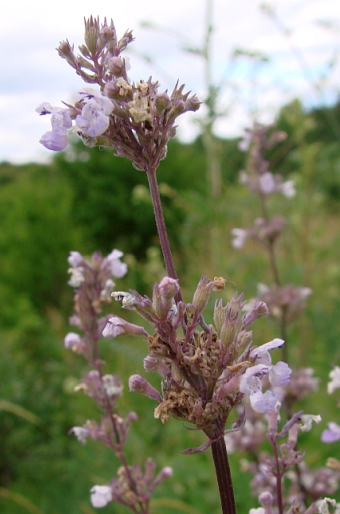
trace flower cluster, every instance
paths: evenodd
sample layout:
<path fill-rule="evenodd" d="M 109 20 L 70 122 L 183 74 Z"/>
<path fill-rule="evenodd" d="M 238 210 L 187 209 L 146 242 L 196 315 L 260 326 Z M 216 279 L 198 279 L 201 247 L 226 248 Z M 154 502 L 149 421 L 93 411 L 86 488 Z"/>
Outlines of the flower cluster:
<path fill-rule="evenodd" d="M 65 150 L 68 140 L 67 132 L 75 121 L 72 131 L 77 133 L 87 147 L 100 146 L 115 150 L 117 155 L 129 158 L 137 169 L 143 170 L 156 169 L 166 154 L 168 141 L 176 134 L 175 122 L 178 116 L 188 111 L 195 111 L 201 106 L 197 97 L 183 92 L 185 86 L 176 84 L 171 94 L 158 91 L 159 84 L 150 78 L 132 84 L 127 75 L 127 61 L 121 54 L 128 44 L 133 41 L 132 32 L 128 31 L 118 40 L 114 24 L 105 19 L 103 24 L 93 17 L 85 21 L 85 43 L 79 47 L 80 55 L 76 55 L 73 48 L 68 41 L 61 42 L 58 49 L 59 55 L 69 63 L 86 83 L 97 84 L 100 89 L 83 88 L 75 98 L 73 105 L 66 104 L 63 108 L 53 107 L 48 103 L 42 103 L 36 110 L 41 115 L 51 114 L 52 130 L 44 134 L 40 141 L 46 148 L 56 151 Z"/>
<path fill-rule="evenodd" d="M 322 441 L 326 443 L 331 443 L 340 440 L 340 427 L 337 423 L 333 422 L 328 422 L 328 428 L 323 431 L 322 436 Z M 335 390 L 340 388 L 340 366 L 335 366 L 333 370 L 329 374 L 330 381 L 328 383 L 327 389 L 329 394 L 332 394 Z"/>
<path fill-rule="evenodd" d="M 82 334 L 71 332 L 65 336 L 65 347 L 77 353 L 83 354 L 91 368 L 86 374 L 76 389 L 95 400 L 102 414 L 99 422 L 88 419 L 84 425 L 73 427 L 69 432 L 74 434 L 80 443 L 85 444 L 88 439 L 97 440 L 104 444 L 117 455 L 122 464 L 114 478 L 107 484 L 94 486 L 91 490 L 91 501 L 93 506 L 98 508 L 106 506 L 109 502 L 118 502 L 128 507 L 133 512 L 147 513 L 151 495 L 157 486 L 165 479 L 171 476 L 172 470 L 166 466 L 155 477 L 155 465 L 151 459 L 147 459 L 144 473 L 138 465 L 128 465 L 124 450 L 132 421 L 137 421 L 137 415 L 132 411 L 125 417 L 117 413 L 117 403 L 122 394 L 123 384 L 118 376 L 102 372 L 105 362 L 100 359 L 99 345 L 103 330 L 112 314 L 102 315 L 102 308 L 112 301 L 111 294 L 115 285 L 111 277 L 121 278 L 127 273 L 127 265 L 120 260 L 123 254 L 120 250 L 113 250 L 106 258 L 95 252 L 90 259 L 86 259 L 78 252 L 71 252 L 68 261 L 71 266 L 69 270 L 71 277 L 68 283 L 75 289 L 74 304 L 75 313 L 70 320 L 71 324 L 75 325 Z M 142 335 L 147 332 L 143 331 L 137 332 Z"/>
<path fill-rule="evenodd" d="M 155 329 L 155 333 L 148 336 L 148 355 L 144 360 L 145 371 L 156 371 L 162 378 L 162 392 L 157 391 L 145 378 L 138 374 L 129 378 L 130 390 L 142 393 L 157 401 L 158 405 L 153 412 L 164 424 L 171 413 L 173 417 L 193 424 L 199 429 L 203 430 L 209 439 L 199 450 L 207 448 L 213 440 L 223 436 L 226 422 L 232 409 L 241 403 L 245 395 L 249 396 L 253 408 L 261 412 L 267 412 L 273 408 L 278 400 L 273 390 L 262 391 L 262 381 L 268 376 L 272 389 L 285 386 L 289 380 L 291 369 L 283 362 L 272 365 L 269 350 L 282 346 L 285 341 L 276 339 L 259 347 L 252 347 L 252 332 L 247 329 L 255 320 L 268 314 L 267 306 L 263 302 L 259 302 L 246 314 L 242 313 L 245 303 L 242 295 L 236 294 L 224 307 L 221 300 L 216 302 L 214 312 L 214 326 L 205 324 L 203 313 L 213 290 L 220 288 L 221 279 L 210 280 L 204 277 L 200 280 L 191 303 L 177 302 L 173 301 L 180 288 L 177 281 L 166 276 L 159 284 L 155 284 L 152 299 L 139 295 L 136 291 L 124 292 L 114 292 L 113 296 L 122 303 L 123 308 L 135 311 L 149 322 Z M 118 317 L 112 317 L 103 332 L 105 337 L 114 337 L 123 333 L 137 334 L 138 329 Z M 245 421 L 242 413 L 233 428 L 238 428 Z"/>

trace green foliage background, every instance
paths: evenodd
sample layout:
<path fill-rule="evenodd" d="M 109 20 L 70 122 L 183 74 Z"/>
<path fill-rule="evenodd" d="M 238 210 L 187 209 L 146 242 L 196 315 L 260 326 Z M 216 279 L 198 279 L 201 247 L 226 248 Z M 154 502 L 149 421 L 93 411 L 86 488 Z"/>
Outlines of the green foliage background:
<path fill-rule="evenodd" d="M 56 156 L 50 165 L 29 164 L 24 166 L 0 165 L 0 337 L 2 353 L 0 363 L 0 512 L 15 514 L 26 512 L 50 514 L 90 514 L 89 490 L 93 484 L 107 481 L 116 471 L 118 462 L 94 441 L 82 447 L 67 431 L 98 415 L 90 399 L 73 391 L 86 368 L 82 359 L 63 349 L 63 337 L 69 331 L 68 318 L 72 311 L 72 290 L 67 284 L 67 257 L 71 249 L 88 255 L 97 250 L 108 254 L 114 247 L 123 250 L 129 266 L 128 276 L 116 283 L 119 289 L 137 288 L 141 293 L 150 294 L 153 282 L 160 279 L 164 273 L 145 175 L 133 169 L 129 162 L 99 149 L 89 150 L 75 142 L 67 151 Z M 324 464 L 327 456 L 336 456 L 336 446 L 320 444 L 320 434 L 328 421 L 337 420 L 336 398 L 326 396 L 327 377 L 332 365 L 340 362 L 339 286 L 340 282 L 339 248 L 340 150 L 339 143 L 340 105 L 305 113 L 296 100 L 278 114 L 278 127 L 288 133 L 286 141 L 269 154 L 272 170 L 295 180 L 298 192 L 294 199 L 273 198 L 272 212 L 289 217 L 290 223 L 279 245 L 279 264 L 285 282 L 311 287 L 313 291 L 305 317 L 292 326 L 289 335 L 289 355 L 294 367 L 312 366 L 321 380 L 320 390 L 301 405 L 307 412 L 322 415 L 324 421 L 302 440 L 311 467 Z M 232 249 L 230 231 L 233 227 L 247 227 L 260 213 L 256 200 L 238 182 L 238 172 L 244 165 L 244 156 L 238 149 L 238 140 L 216 141 L 222 164 L 223 187 L 218 198 L 210 198 L 203 142 L 199 139 L 187 146 L 173 141 L 158 173 L 166 220 L 184 295 L 189 300 L 201 275 L 223 276 L 230 281 L 222 295 L 225 302 L 237 289 L 250 298 L 255 295 L 258 282 L 271 283 L 265 255 L 250 241 L 242 252 Z M 127 451 L 132 461 L 143 462 L 150 454 L 160 466 L 169 465 L 174 468 L 174 477 L 159 488 L 154 503 L 154 512 L 219 513 L 219 501 L 209 452 L 182 457 L 181 450 L 203 443 L 200 433 L 185 430 L 179 421 L 171 420 L 163 427 L 153 416 L 151 400 L 127 392 L 127 378 L 138 370 L 143 371 L 142 361 L 147 352 L 140 340 L 122 339 L 102 342 L 107 371 L 123 376 L 126 392 L 120 404 L 121 412 L 135 410 L 141 420 L 132 427 Z M 245 514 L 258 500 L 250 498 L 248 479 L 240 470 L 239 461 L 245 455 L 231 455 L 238 511 Z M 254 331 L 255 342 L 261 343 L 276 337 L 279 330 L 269 318 L 258 323 Z M 127 509 L 115 505 L 104 508 L 103 512 L 125 513 Z M 112 311 L 119 314 L 119 306 L 112 304 Z M 157 386 L 157 376 L 150 379 Z"/>

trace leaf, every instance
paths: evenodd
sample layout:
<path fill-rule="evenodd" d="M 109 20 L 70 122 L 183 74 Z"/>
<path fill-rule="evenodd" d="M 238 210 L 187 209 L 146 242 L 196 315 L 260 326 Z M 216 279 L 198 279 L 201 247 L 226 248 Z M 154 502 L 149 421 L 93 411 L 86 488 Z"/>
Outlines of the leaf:
<path fill-rule="evenodd" d="M 18 405 L 8 401 L 4 400 L 0 400 L 0 410 L 4 410 L 5 411 L 10 412 L 20 417 L 21 417 L 27 421 L 36 425 L 42 424 L 42 420 L 36 416 L 36 415 L 24 408 Z"/>
<path fill-rule="evenodd" d="M 42 510 L 41 510 L 29 500 L 29 499 L 18 493 L 5 488 L 0 487 L 0 497 L 6 498 L 14 502 L 23 507 L 29 512 L 32 514 L 44 514 Z"/>

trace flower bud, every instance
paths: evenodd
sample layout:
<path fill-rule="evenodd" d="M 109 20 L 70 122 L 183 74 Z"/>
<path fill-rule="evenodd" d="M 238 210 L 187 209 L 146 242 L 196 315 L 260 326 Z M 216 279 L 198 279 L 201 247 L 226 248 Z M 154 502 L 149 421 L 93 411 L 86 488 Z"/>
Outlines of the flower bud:
<path fill-rule="evenodd" d="M 167 466 L 163 468 L 162 469 L 158 475 L 155 479 L 153 485 L 153 487 L 155 487 L 168 478 L 171 478 L 173 474 L 173 471 L 171 467 Z"/>
<path fill-rule="evenodd" d="M 117 337 L 121 335 L 142 335 L 146 336 L 148 335 L 144 328 L 140 326 L 130 323 L 121 318 L 117 316 L 113 316 L 115 317 L 110 318 L 104 329 L 102 333 L 103 337 L 109 338 L 113 338 Z"/>
<path fill-rule="evenodd" d="M 214 289 L 215 283 L 206 277 L 202 276 L 199 282 L 192 301 L 193 305 L 198 309 L 199 313 L 203 312 L 206 307 L 210 297 L 212 290 Z"/>
<path fill-rule="evenodd" d="M 223 326 L 221 330 L 220 337 L 222 343 L 227 347 L 229 347 L 234 341 L 235 336 L 237 332 L 238 324 L 237 320 L 236 322 L 226 322 Z"/>
<path fill-rule="evenodd" d="M 118 77 L 123 76 L 125 67 L 124 61 L 119 57 L 112 57 L 108 62 L 108 66 L 107 64 L 108 69 L 114 76 Z"/>
<path fill-rule="evenodd" d="M 274 499 L 271 493 L 269 492 L 264 492 L 259 495 L 259 501 L 262 506 L 263 507 L 273 506 Z"/>
<path fill-rule="evenodd" d="M 84 36 L 86 47 L 83 45 L 79 48 L 82 53 L 86 55 L 87 48 L 91 55 L 96 54 L 97 48 L 97 44 L 99 32 L 98 21 L 91 16 L 88 20 L 85 20 L 85 34 Z"/>
<path fill-rule="evenodd" d="M 242 328 L 245 328 L 249 326 L 261 317 L 268 316 L 269 312 L 268 308 L 265 302 L 260 301 L 256 301 L 255 305 L 254 306 L 250 312 L 245 316 L 244 316 L 242 324 Z"/>
<path fill-rule="evenodd" d="M 153 292 L 153 306 L 157 315 L 162 319 L 164 319 L 168 316 L 169 312 L 172 308 L 174 303 L 174 298 L 180 289 L 177 280 L 169 277 L 164 277 L 159 285 L 155 284 Z"/>
<path fill-rule="evenodd" d="M 245 348 L 251 343 L 252 339 L 252 331 L 245 331 L 243 330 L 239 332 L 237 339 L 237 346 L 239 350 L 243 350 L 243 348 Z"/>
<path fill-rule="evenodd" d="M 186 111 L 193 111 L 193 112 L 197 111 L 200 107 L 201 103 L 196 95 L 191 96 L 186 103 L 186 107 L 185 105 Z"/>
<path fill-rule="evenodd" d="M 170 99 L 167 93 L 165 91 L 164 93 L 160 93 L 156 95 L 155 99 L 156 113 L 157 116 L 161 116 L 168 107 L 170 104 Z"/>
<path fill-rule="evenodd" d="M 161 403 L 162 399 L 159 393 L 145 378 L 138 374 L 134 374 L 129 379 L 129 386 L 130 392 L 136 392 L 141 393 L 145 395 L 154 400 L 160 401 Z"/>

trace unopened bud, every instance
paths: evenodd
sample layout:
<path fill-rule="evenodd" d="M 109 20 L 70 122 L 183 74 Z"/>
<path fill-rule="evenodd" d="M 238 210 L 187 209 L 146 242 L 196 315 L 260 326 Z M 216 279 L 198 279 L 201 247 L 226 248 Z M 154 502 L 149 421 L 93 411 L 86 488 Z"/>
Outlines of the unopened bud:
<path fill-rule="evenodd" d="M 273 505 L 274 499 L 271 493 L 269 492 L 264 492 L 259 495 L 259 501 L 262 507 L 266 507 L 271 506 Z"/>
<path fill-rule="evenodd" d="M 170 104 L 170 99 L 167 93 L 165 92 L 163 93 L 157 94 L 155 98 L 156 114 L 157 116 L 161 116 L 166 109 Z"/>
<path fill-rule="evenodd" d="M 174 303 L 174 298 L 180 289 L 177 280 L 169 277 L 164 277 L 159 285 L 155 284 L 153 294 L 153 306 L 158 316 L 162 319 L 166 318 L 169 312 L 172 308 Z"/>
<path fill-rule="evenodd" d="M 166 466 L 166 467 L 163 468 L 155 479 L 153 484 L 153 488 L 154 487 L 158 485 L 163 481 L 168 478 L 171 478 L 173 474 L 173 471 L 171 467 Z"/>
<path fill-rule="evenodd" d="M 186 103 L 186 111 L 197 111 L 200 107 L 201 103 L 196 95 L 190 97 Z"/>
<path fill-rule="evenodd" d="M 108 69 L 111 73 L 117 77 L 119 77 L 123 75 L 124 71 L 124 61 L 119 57 L 112 57 L 108 62 Z"/>
<path fill-rule="evenodd" d="M 102 333 L 103 337 L 109 338 L 113 338 L 117 337 L 121 335 L 141 335 L 146 336 L 148 335 L 144 328 L 140 326 L 130 323 L 121 318 L 117 316 L 113 316 L 115 317 L 110 318 L 104 329 Z"/>
<path fill-rule="evenodd" d="M 147 396 L 152 399 L 156 400 L 160 402 L 163 401 L 159 393 L 145 378 L 138 374 L 134 374 L 129 379 L 129 386 L 130 392 L 136 392 L 141 393 Z"/>
<path fill-rule="evenodd" d="M 85 33 L 84 37 L 86 46 L 85 49 L 83 45 L 79 48 L 82 53 L 86 55 L 87 48 L 91 55 L 96 54 L 98 37 L 99 33 L 98 20 L 97 20 L 91 16 L 88 20 L 85 20 Z"/>
<path fill-rule="evenodd" d="M 220 333 L 226 318 L 226 307 L 223 307 L 221 298 L 220 300 L 215 301 L 214 316 L 214 322 L 218 333 Z"/>
<path fill-rule="evenodd" d="M 261 301 L 257 301 L 254 306 L 252 310 L 243 318 L 242 327 L 245 328 L 249 326 L 253 323 L 258 319 L 262 317 L 267 316 L 269 313 L 268 307 L 267 307 L 266 303 Z"/>
<path fill-rule="evenodd" d="M 243 330 L 239 332 L 237 340 L 237 346 L 239 350 L 243 350 L 245 348 L 251 343 L 252 339 L 252 331 L 247 331 Z"/>
<path fill-rule="evenodd" d="M 221 330 L 220 337 L 221 341 L 225 346 L 229 347 L 234 341 L 235 336 L 237 332 L 238 324 L 237 320 L 236 322 L 226 322 L 223 326 Z"/>
<path fill-rule="evenodd" d="M 192 301 L 193 305 L 197 308 L 200 313 L 203 312 L 206 307 L 210 297 L 211 293 L 214 288 L 215 283 L 203 275 L 199 282 Z"/>

